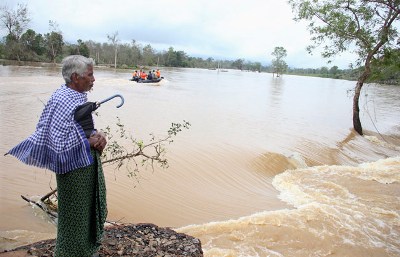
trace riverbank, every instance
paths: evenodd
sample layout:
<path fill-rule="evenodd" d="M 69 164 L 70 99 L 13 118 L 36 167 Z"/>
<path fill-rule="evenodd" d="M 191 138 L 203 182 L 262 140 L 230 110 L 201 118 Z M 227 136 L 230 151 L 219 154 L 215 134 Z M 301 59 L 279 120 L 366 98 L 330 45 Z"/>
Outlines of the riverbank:
<path fill-rule="evenodd" d="M 187 256 L 198 257 L 203 256 L 203 253 L 200 240 L 186 234 L 178 233 L 172 229 L 165 227 L 159 227 L 153 224 L 146 223 L 140 224 L 126 224 L 108 225 L 105 230 L 104 239 L 99 251 L 99 256 Z M 50 239 L 19 247 L 15 249 L 0 253 L 0 257 L 46 256 L 54 256 L 55 244 L 55 239 Z"/>

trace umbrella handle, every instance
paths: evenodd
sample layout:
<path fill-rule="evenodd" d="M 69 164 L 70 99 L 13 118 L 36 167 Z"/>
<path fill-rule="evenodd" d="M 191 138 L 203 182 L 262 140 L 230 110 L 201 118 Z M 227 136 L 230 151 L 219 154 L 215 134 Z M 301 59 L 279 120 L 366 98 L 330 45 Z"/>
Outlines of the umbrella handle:
<path fill-rule="evenodd" d="M 120 97 L 121 101 L 121 103 L 115 107 L 117 108 L 121 107 L 124 103 L 124 99 L 122 95 L 118 94 L 117 94 L 115 95 L 114 95 L 110 97 L 99 102 L 97 102 L 97 107 L 98 107 L 102 104 L 116 97 Z"/>

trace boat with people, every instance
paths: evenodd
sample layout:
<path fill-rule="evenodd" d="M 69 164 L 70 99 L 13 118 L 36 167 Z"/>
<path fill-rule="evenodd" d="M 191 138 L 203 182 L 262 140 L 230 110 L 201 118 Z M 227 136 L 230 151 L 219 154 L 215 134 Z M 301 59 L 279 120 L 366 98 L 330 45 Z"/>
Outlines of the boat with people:
<path fill-rule="evenodd" d="M 164 79 L 164 77 L 159 77 L 161 78 L 151 79 L 145 79 L 135 78 L 131 78 L 130 81 L 134 81 L 138 83 L 158 83 Z"/>
<path fill-rule="evenodd" d="M 132 74 L 132 79 L 131 77 L 130 81 L 134 81 L 138 83 L 148 83 L 157 84 L 165 77 L 161 77 L 160 74 L 161 74 L 159 69 L 156 70 L 158 71 L 153 70 L 153 73 L 151 70 L 147 75 L 146 72 L 141 69 L 139 72 L 135 70 Z"/>

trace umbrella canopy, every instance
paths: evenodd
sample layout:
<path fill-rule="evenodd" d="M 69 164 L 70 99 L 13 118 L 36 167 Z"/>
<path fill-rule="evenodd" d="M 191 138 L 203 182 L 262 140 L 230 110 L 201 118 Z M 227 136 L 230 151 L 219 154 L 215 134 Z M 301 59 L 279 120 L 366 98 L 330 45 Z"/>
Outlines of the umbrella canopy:
<path fill-rule="evenodd" d="M 115 107 L 120 108 L 124 103 L 124 99 L 121 95 L 117 94 L 115 95 L 110 97 L 99 102 L 87 102 L 84 104 L 77 107 L 74 114 L 74 119 L 80 124 L 84 131 L 87 138 L 89 138 L 93 132 L 94 130 L 94 125 L 92 116 L 92 112 L 96 110 L 101 104 L 106 102 L 116 97 L 120 97 L 121 99 L 121 103 Z"/>
<path fill-rule="evenodd" d="M 75 111 L 74 118 L 81 126 L 83 129 L 87 138 L 89 138 L 92 133 L 94 129 L 94 124 L 92 116 L 92 112 L 98 108 L 96 103 L 94 102 L 88 102 L 84 104 L 77 107 Z"/>

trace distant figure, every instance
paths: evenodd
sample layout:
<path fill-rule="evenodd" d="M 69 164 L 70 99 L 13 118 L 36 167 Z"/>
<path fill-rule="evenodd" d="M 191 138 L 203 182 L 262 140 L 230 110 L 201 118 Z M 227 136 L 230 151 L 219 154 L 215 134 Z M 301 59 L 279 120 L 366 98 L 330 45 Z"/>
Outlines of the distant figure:
<path fill-rule="evenodd" d="M 139 80 L 139 76 L 137 70 L 135 70 L 132 74 L 132 79 L 130 80 L 134 81 L 138 81 Z"/>
<path fill-rule="evenodd" d="M 142 80 L 146 80 L 147 78 L 147 74 L 143 71 L 141 71 L 140 76 L 141 81 Z"/>
<path fill-rule="evenodd" d="M 153 75 L 151 71 L 149 71 L 147 78 L 149 80 L 153 80 Z"/>
<path fill-rule="evenodd" d="M 156 74 L 157 78 L 161 78 L 161 74 L 159 69 L 157 69 Z"/>
<path fill-rule="evenodd" d="M 152 73 L 153 75 L 153 79 L 158 79 L 158 77 L 154 69 Z"/>

